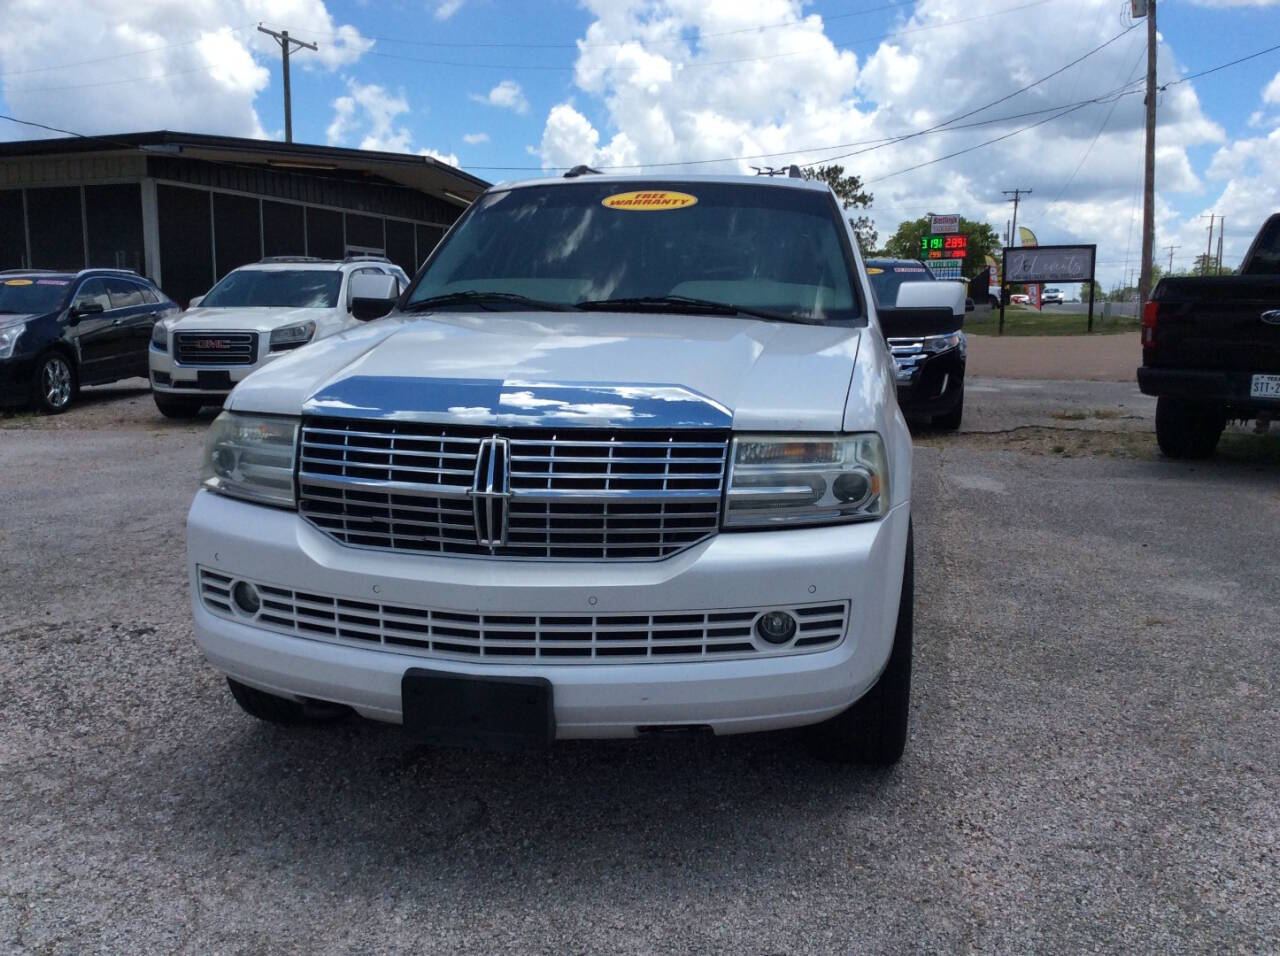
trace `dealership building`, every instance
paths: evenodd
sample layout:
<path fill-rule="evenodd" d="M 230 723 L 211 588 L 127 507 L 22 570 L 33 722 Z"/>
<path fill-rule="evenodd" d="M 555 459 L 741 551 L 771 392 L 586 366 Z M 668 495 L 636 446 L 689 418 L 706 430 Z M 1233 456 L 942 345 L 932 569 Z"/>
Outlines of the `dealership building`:
<path fill-rule="evenodd" d="M 230 269 L 269 256 L 298 254 L 333 259 L 355 254 L 384 254 L 412 274 L 450 225 L 488 183 L 431 157 L 161 131 L 149 133 L 0 143 L 0 268 L 80 269 L 90 267 L 128 268 L 151 277 L 170 297 L 182 304 L 206 291 Z"/>

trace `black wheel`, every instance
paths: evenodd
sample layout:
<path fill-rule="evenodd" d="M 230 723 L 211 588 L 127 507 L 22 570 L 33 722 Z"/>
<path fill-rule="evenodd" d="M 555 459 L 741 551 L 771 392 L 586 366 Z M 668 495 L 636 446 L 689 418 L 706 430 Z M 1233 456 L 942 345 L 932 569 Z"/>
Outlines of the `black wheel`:
<path fill-rule="evenodd" d="M 190 419 L 195 417 L 199 412 L 202 406 L 199 400 L 179 398 L 172 398 L 153 392 L 153 398 L 158 409 L 163 416 L 173 419 Z"/>
<path fill-rule="evenodd" d="M 931 423 L 935 428 L 948 431 L 954 431 L 959 429 L 963 415 L 964 395 L 964 386 L 962 381 L 957 400 L 952 409 L 941 415 L 933 416 Z"/>
<path fill-rule="evenodd" d="M 1170 397 L 1158 397 L 1155 420 L 1158 445 L 1166 457 L 1177 459 L 1204 459 L 1213 455 L 1226 423 L 1226 415 L 1222 410 L 1211 406 L 1201 405 Z"/>
<path fill-rule="evenodd" d="M 232 695 L 241 709 L 251 716 L 270 723 L 288 726 L 309 723 L 325 723 L 344 718 L 352 713 L 351 709 L 343 705 L 314 701 L 299 702 L 268 693 L 248 686 L 228 677 L 227 682 Z"/>
<path fill-rule="evenodd" d="M 64 352 L 54 350 L 44 354 L 38 362 L 33 390 L 33 404 L 39 409 L 50 414 L 58 414 L 63 412 L 69 407 L 77 389 L 76 373 L 72 362 Z"/>
<path fill-rule="evenodd" d="M 913 556 L 913 533 L 909 528 L 901 596 L 892 649 L 885 669 L 872 689 L 846 711 L 809 729 L 810 748 L 817 757 L 834 762 L 889 766 L 897 762 L 904 752 L 907 737 L 913 638 L 914 563 Z"/>

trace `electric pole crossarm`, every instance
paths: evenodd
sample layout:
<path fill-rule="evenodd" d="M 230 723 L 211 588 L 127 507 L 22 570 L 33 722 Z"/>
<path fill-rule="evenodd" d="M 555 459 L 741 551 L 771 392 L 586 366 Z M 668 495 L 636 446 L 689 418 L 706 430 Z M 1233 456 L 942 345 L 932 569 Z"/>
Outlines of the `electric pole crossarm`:
<path fill-rule="evenodd" d="M 282 49 L 282 68 L 284 95 L 285 139 L 287 143 L 292 143 L 291 104 L 290 63 L 290 53 L 295 47 L 299 49 L 306 48 L 314 51 L 319 49 L 317 45 L 290 37 L 287 30 L 277 32 L 266 28 L 259 24 L 258 31 L 272 37 Z"/>

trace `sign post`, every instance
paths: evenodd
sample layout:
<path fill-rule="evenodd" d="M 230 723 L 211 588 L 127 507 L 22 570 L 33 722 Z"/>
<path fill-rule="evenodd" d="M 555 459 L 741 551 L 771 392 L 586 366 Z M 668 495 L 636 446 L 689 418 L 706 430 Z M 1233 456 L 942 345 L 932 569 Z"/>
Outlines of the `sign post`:
<path fill-rule="evenodd" d="M 1088 282 L 1090 291 L 1088 331 L 1093 331 L 1093 285 L 1095 277 L 1096 244 L 1071 246 L 1048 246 L 1005 248 L 1003 252 L 1003 282 L 1036 283 Z M 1003 334 L 1003 285 L 1000 333 Z"/>

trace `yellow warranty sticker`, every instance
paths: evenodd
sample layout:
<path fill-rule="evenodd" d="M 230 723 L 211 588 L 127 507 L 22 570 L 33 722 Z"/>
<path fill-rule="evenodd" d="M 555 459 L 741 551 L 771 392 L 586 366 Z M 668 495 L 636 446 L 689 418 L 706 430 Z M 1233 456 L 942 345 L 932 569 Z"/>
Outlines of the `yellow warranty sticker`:
<path fill-rule="evenodd" d="M 884 273 L 884 269 L 876 267 L 868 267 L 866 271 L 868 275 L 879 275 Z"/>
<path fill-rule="evenodd" d="M 613 209 L 648 211 L 665 211 L 686 208 L 697 203 L 697 197 L 685 193 L 666 191 L 633 191 L 609 196 L 602 200 L 602 206 Z"/>
<path fill-rule="evenodd" d="M 5 285 L 10 286 L 29 286 L 33 284 L 33 280 L 29 279 L 9 279 L 11 280 L 6 280 Z"/>

